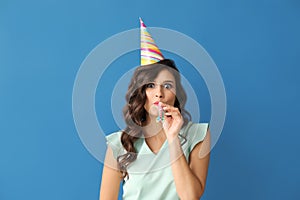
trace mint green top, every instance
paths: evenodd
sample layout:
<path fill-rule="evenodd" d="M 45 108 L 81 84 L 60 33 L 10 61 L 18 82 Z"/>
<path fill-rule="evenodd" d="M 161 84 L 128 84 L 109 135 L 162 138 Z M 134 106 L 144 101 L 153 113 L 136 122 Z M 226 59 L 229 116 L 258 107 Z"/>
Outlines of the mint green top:
<path fill-rule="evenodd" d="M 126 179 L 123 185 L 123 200 L 137 200 L 139 199 L 148 200 L 174 200 L 179 199 L 176 190 L 171 167 L 171 163 L 168 148 L 167 139 L 157 154 L 153 153 L 148 146 L 144 138 L 139 138 L 134 144 L 138 154 L 137 159 L 127 167 L 127 171 L 129 175 L 129 179 Z M 208 127 L 208 123 L 195 123 L 189 122 L 186 126 L 181 129 L 180 134 L 186 137 L 187 141 L 182 147 L 185 156 L 188 162 L 189 156 L 195 145 L 202 141 L 206 134 Z M 115 158 L 126 153 L 120 141 L 121 133 L 123 132 L 119 131 L 106 136 L 108 144 L 112 149 Z M 183 143 L 185 139 L 179 137 L 180 141 Z"/>

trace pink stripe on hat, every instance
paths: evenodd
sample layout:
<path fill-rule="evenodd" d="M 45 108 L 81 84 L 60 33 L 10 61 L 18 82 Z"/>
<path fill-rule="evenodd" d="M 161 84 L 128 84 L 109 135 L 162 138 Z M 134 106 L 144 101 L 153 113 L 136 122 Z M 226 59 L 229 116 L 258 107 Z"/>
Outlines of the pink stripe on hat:
<path fill-rule="evenodd" d="M 140 17 L 140 28 L 141 34 L 140 32 L 141 42 L 141 65 L 146 65 L 158 62 L 159 61 L 164 59 L 164 58 L 161 52 L 155 43 L 152 37 L 148 31 L 147 30 L 146 26 Z M 148 47 L 150 48 L 145 48 L 146 45 Z M 148 46 L 147 45 L 148 43 Z"/>

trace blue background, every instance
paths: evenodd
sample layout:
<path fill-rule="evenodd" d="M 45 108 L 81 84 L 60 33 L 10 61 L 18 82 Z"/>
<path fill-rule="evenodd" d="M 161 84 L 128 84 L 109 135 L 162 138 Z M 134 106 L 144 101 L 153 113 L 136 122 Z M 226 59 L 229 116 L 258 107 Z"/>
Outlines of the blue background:
<path fill-rule="evenodd" d="M 0 0 L 0 7 L 0 196 L 0 200 L 31 199 L 73 199 L 98 199 L 101 178 L 102 164 L 89 154 L 79 139 L 72 116 L 72 90 L 76 74 L 81 64 L 90 51 L 101 42 L 114 34 L 130 29 L 139 27 L 138 17 L 142 16 L 147 26 L 163 27 L 179 31 L 193 38 L 205 48 L 217 65 L 222 76 L 226 89 L 228 105 L 225 125 L 221 136 L 211 155 L 211 160 L 206 190 L 203 199 L 299 199 L 300 172 L 299 99 L 300 84 L 299 75 L 300 29 L 299 25 L 300 9 L 300 2 L 296 0 L 245 0 L 157 1 L 80 1 L 30 0 L 26 1 Z M 116 61 L 112 65 L 138 66 L 138 52 L 133 52 Z M 210 111 L 208 94 L 204 90 L 198 94 L 204 98 L 201 110 L 204 120 L 209 119 Z M 98 112 L 107 97 L 100 92 L 110 91 L 100 84 L 96 96 Z M 115 130 L 117 125 L 108 116 L 105 128 L 107 132 Z M 107 78 L 107 86 L 112 85 L 116 80 Z M 180 64 L 184 64 L 185 60 L 178 58 Z"/>

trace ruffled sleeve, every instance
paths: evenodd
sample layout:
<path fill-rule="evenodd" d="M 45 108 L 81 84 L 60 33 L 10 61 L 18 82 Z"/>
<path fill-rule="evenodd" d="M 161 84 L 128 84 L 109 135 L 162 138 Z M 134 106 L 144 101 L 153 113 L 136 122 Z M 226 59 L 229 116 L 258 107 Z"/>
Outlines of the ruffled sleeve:
<path fill-rule="evenodd" d="M 116 160 L 118 156 L 124 153 L 124 149 L 121 143 L 121 140 L 120 140 L 122 132 L 120 131 L 118 132 L 116 132 L 106 136 L 107 144 L 112 150 L 113 152 L 114 157 Z"/>
<path fill-rule="evenodd" d="M 209 125 L 208 123 L 193 123 L 188 127 L 186 135 L 188 143 L 189 152 L 191 152 L 196 145 L 200 142 L 203 141 L 206 135 Z"/>

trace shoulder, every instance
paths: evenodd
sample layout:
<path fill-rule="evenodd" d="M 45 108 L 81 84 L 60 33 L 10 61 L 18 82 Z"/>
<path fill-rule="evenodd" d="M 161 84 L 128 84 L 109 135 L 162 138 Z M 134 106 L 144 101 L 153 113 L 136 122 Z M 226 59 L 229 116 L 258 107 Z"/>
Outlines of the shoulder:
<path fill-rule="evenodd" d="M 190 151 L 195 147 L 198 143 L 203 141 L 208 131 L 209 123 L 197 123 L 189 122 L 187 125 L 182 128 L 181 133 L 185 138 L 186 138 L 188 147 Z"/>
<path fill-rule="evenodd" d="M 205 136 L 208 130 L 209 124 L 210 123 L 200 123 L 188 122 L 187 125 L 182 128 L 181 132 L 184 136 L 189 137 L 195 136 L 196 135 L 201 138 L 204 139 Z"/>
<path fill-rule="evenodd" d="M 121 134 L 122 136 L 122 131 L 116 131 L 118 132 L 114 132 L 108 135 L 106 135 L 106 139 L 108 144 L 119 142 L 120 142 Z"/>
<path fill-rule="evenodd" d="M 114 157 L 116 158 L 121 154 L 123 153 L 124 149 L 122 145 L 121 140 L 122 131 L 116 131 L 118 132 L 114 132 L 106 136 L 107 144 L 112 150 L 113 152 Z"/>

